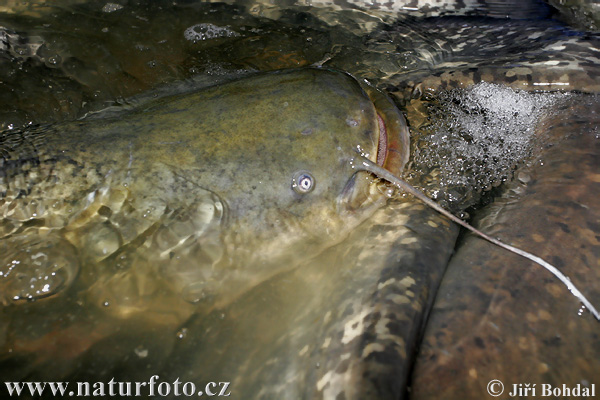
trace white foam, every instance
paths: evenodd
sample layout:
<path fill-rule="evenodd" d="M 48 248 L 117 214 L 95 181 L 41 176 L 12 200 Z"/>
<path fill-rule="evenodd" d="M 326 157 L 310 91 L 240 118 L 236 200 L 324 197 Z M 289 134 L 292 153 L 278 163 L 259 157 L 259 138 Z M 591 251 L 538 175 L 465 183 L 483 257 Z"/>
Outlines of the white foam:
<path fill-rule="evenodd" d="M 228 26 L 222 27 L 213 24 L 207 23 L 201 23 L 192 26 L 186 29 L 184 33 L 184 37 L 188 40 L 193 41 L 201 41 L 225 37 L 236 37 L 240 35 L 232 30 Z"/>
<path fill-rule="evenodd" d="M 123 8 L 123 5 L 115 3 L 109 3 L 111 2 L 107 3 L 103 6 L 102 11 L 106 13 L 110 13 L 116 11 L 117 11 Z"/>
<path fill-rule="evenodd" d="M 474 190 L 484 190 L 506 178 L 518 162 L 526 158 L 531 152 L 531 144 L 537 122 L 563 94 L 535 93 L 516 91 L 504 86 L 488 83 L 480 83 L 466 90 L 454 90 L 440 94 L 438 105 L 433 108 L 431 117 L 432 123 L 426 129 L 427 135 L 423 137 L 416 159 L 417 163 L 431 170 L 436 169 L 440 171 L 441 187 L 464 186 Z"/>

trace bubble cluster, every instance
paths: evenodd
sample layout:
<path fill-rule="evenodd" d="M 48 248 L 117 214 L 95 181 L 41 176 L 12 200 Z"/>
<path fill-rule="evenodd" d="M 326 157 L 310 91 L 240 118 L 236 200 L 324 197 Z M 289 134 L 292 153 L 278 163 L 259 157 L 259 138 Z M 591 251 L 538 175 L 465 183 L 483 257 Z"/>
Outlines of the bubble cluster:
<path fill-rule="evenodd" d="M 498 185 L 509 177 L 514 167 L 531 153 L 531 145 L 537 123 L 564 94 L 520 92 L 500 85 L 488 83 L 480 83 L 466 90 L 456 89 L 441 93 L 436 100 L 429 105 L 430 123 L 418 133 L 414 160 L 414 167 L 427 175 L 434 175 L 440 187 L 433 195 L 450 203 L 461 203 L 475 192 L 480 192 Z"/>
<path fill-rule="evenodd" d="M 213 39 L 217 38 L 230 37 L 236 37 L 240 35 L 228 27 L 220 27 L 216 25 L 209 23 L 201 23 L 192 26 L 186 29 L 184 33 L 184 37 L 188 40 L 193 41 L 201 41 Z"/>
<path fill-rule="evenodd" d="M 105 4 L 102 9 L 102 12 L 109 13 L 117 11 L 123 8 L 123 5 L 117 3 L 113 3 L 109 2 Z"/>

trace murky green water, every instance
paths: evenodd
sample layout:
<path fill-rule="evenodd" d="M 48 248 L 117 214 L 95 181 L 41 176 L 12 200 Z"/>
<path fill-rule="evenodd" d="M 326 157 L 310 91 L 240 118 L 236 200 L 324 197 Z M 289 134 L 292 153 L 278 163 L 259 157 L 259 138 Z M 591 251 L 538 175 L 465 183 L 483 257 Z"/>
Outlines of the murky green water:
<path fill-rule="evenodd" d="M 559 22 L 562 15 L 537 8 L 522 13 L 530 19 L 499 19 L 465 16 L 458 10 L 444 17 L 421 11 L 343 5 L 303 4 L 281 6 L 259 2 L 219 3 L 154 1 L 100 2 L 5 2 L 0 9 L 0 127 L 9 133 L 33 129 L 52 134 L 44 125 L 88 117 L 95 125 L 161 98 L 220 84 L 257 72 L 317 65 L 347 71 L 386 92 L 405 113 L 413 135 L 407 178 L 456 213 L 469 213 L 481 218 L 502 214 L 490 193 L 502 196 L 517 167 L 517 178 L 507 190 L 522 196 L 539 172 L 545 187 L 561 181 L 584 209 L 595 209 L 593 165 L 575 189 L 567 184 L 569 159 L 547 149 L 555 146 L 586 159 L 598 154 L 595 142 L 568 142 L 574 131 L 564 128 L 548 138 L 549 124 L 569 127 L 576 112 L 578 126 L 594 120 L 598 107 L 594 100 L 571 110 L 569 104 L 599 90 L 598 36 L 576 27 L 594 28 L 594 19 L 577 8 L 564 12 L 573 29 Z M 30 244 L 13 238 L 26 230 L 47 234 L 59 222 L 22 217 L 40 211 L 35 204 L 23 209 L 9 207 L 0 228 L 4 276 L 16 266 L 10 262 L 49 256 L 57 261 L 37 275 L 48 278 L 54 291 L 32 302 L 13 301 L 15 284 L 1 284 L 0 373 L 6 380 L 147 381 L 154 373 L 171 382 L 177 377 L 200 385 L 210 381 L 230 381 L 232 398 L 337 398 L 393 398 L 405 393 L 423 326 L 456 242 L 458 229 L 420 204 L 398 196 L 359 227 L 322 246 L 291 246 L 284 261 L 295 265 L 276 275 L 247 276 L 248 286 L 214 308 L 205 306 L 202 279 L 214 272 L 196 269 L 192 260 L 217 257 L 209 240 L 193 248 L 195 225 L 189 222 L 208 217 L 196 190 L 182 191 L 180 208 L 163 210 L 166 197 L 178 194 L 174 191 L 122 202 L 126 188 L 102 194 L 119 207 L 149 238 L 143 266 L 160 265 L 154 269 L 136 266 L 119 252 L 105 259 L 104 251 L 130 244 L 123 233 L 129 225 L 89 199 L 82 223 L 61 236 Z M 574 234 L 551 239 L 566 245 L 561 254 L 544 255 L 564 259 L 572 251 L 580 252 L 581 264 L 573 263 L 574 278 L 596 301 L 599 284 L 593 267 L 597 267 L 597 215 L 579 215 L 572 220 L 591 224 L 581 231 L 566 218 L 551 226 L 522 217 L 515 222 L 494 221 L 523 227 L 515 235 L 538 239 L 536 228 L 551 230 L 564 225 Z M 584 355 L 571 375 L 556 373 L 552 363 L 526 351 L 543 349 L 551 336 L 522 334 L 527 340 L 509 336 L 527 355 L 522 358 L 542 372 L 527 379 L 546 377 L 557 383 L 582 381 L 599 366 Z M 546 314 L 554 308 L 539 293 L 531 301 L 541 305 L 524 318 L 517 312 L 513 323 L 545 321 L 547 331 L 554 329 Z M 593 325 L 577 326 L 571 312 L 564 341 L 594 344 Z M 153 259 L 170 256 L 159 247 L 166 242 L 187 248 L 183 262 L 153 263 Z M 547 287 L 563 313 L 578 306 L 563 288 Z M 97 153 L 122 154 L 123 165 L 130 162 L 128 150 L 116 142 L 95 147 Z M 449 397 L 462 398 L 491 379 L 481 367 L 479 379 L 465 392 L 445 392 Z M 55 265 L 74 263 L 83 247 L 88 258 L 81 268 L 66 273 Z M 486 284 L 475 283 L 474 298 L 494 298 L 489 276 Z M 435 329 L 426 339 L 426 354 L 441 354 L 454 343 L 435 348 Z M 107 180 L 109 169 L 96 168 L 86 176 L 87 182 Z M 169 224 L 156 227 L 150 214 L 158 209 L 171 217 Z M 268 266 L 269 234 L 247 250 L 260 249 Z M 0 201 L 7 206 L 7 175 L 0 175 Z M 461 280 L 451 275 L 445 296 L 462 298 L 451 289 Z M 68 197 L 61 185 L 48 190 L 58 199 Z M 541 165 L 562 165 L 561 171 L 537 172 Z M 7 221 L 17 214 L 27 221 L 21 228 Z M 0 155 L 11 144 L 5 132 L 0 143 Z M 528 93 L 536 89 L 562 90 L 560 94 Z M 434 398 L 440 394 L 418 389 L 421 398 Z M 546 195 L 554 218 L 557 198 Z M 448 370 L 423 363 L 420 371 Z M 458 320 L 464 305 L 451 305 Z M 476 256 L 450 265 L 469 265 Z M 120 239 L 113 239 L 114 226 L 121 228 Z M 545 206 L 543 199 L 534 198 L 532 205 Z M 593 136 L 593 128 L 574 128 Z M 477 212 L 490 201 L 492 211 Z M 44 290 L 44 283 L 34 282 L 35 290 Z M 469 89 L 465 87 L 480 81 L 488 82 Z M 518 356 L 510 354 L 509 361 L 518 363 Z M 55 207 L 76 207 L 74 202 Z"/>

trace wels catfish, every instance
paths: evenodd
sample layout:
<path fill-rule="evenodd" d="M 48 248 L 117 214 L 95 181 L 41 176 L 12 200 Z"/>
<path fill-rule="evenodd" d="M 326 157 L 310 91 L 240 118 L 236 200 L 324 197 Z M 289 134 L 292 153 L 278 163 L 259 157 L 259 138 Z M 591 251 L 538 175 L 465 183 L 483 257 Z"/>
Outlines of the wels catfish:
<path fill-rule="evenodd" d="M 0 138 L 0 204 L 1 226 L 0 257 L 2 302 L 6 304 L 52 296 L 76 283 L 77 291 L 101 290 L 100 298 L 125 314 L 145 308 L 143 300 L 168 287 L 189 303 L 220 307 L 267 278 L 294 267 L 302 259 L 337 242 L 386 200 L 371 175 L 357 170 L 351 161 L 359 154 L 399 174 L 408 158 L 408 131 L 402 115 L 386 97 L 368 85 L 342 72 L 314 68 L 256 75 L 196 92 L 157 100 L 125 114 L 102 119 L 90 118 L 70 123 L 22 131 L 8 131 Z"/>

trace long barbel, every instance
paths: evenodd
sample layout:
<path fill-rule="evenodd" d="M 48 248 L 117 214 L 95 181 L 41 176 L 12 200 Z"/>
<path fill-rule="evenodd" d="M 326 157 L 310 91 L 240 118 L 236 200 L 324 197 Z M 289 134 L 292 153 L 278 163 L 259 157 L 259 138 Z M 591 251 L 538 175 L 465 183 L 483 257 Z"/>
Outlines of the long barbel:
<path fill-rule="evenodd" d="M 550 272 L 564 284 L 568 289 L 592 314 L 600 322 L 600 313 L 573 283 L 570 279 L 554 266 L 541 258 L 521 249 L 507 244 L 499 240 L 488 235 L 467 223 L 446 210 L 410 184 L 402 179 L 397 177 L 387 170 L 374 163 L 361 155 L 359 158 L 360 162 L 355 164 L 355 169 L 369 172 L 395 185 L 404 191 L 412 195 L 427 205 L 461 226 L 493 244 L 536 263 Z"/>

